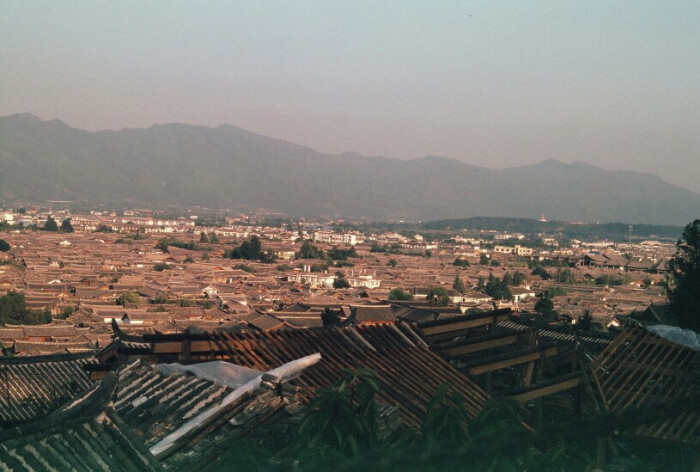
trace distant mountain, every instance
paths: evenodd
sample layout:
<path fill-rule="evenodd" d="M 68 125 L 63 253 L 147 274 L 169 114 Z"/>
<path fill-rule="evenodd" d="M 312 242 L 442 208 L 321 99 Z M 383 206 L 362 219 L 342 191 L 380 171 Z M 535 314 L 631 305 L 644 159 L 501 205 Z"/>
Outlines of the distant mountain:
<path fill-rule="evenodd" d="M 542 212 L 550 219 L 683 225 L 700 216 L 700 194 L 670 185 L 654 175 L 625 171 L 608 171 L 580 162 L 566 164 L 552 159 L 535 165 L 496 170 L 468 165 L 450 158 L 426 157 L 407 161 L 353 154 L 327 155 L 306 147 L 256 134 L 228 125 L 213 128 L 199 127 L 183 124 L 156 125 L 146 129 L 91 132 L 75 129 L 58 120 L 45 121 L 28 114 L 0 117 L 0 198 L 36 201 L 55 200 L 129 205 L 229 207 L 243 209 L 266 209 L 298 216 L 318 215 L 388 219 L 430 220 L 484 215 L 511 217 L 538 217 Z"/>

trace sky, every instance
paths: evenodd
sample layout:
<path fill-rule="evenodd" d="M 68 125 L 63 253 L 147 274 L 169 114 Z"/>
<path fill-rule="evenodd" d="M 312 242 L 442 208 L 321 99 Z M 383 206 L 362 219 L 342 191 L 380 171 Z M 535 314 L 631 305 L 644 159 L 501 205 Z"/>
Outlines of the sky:
<path fill-rule="evenodd" d="M 464 0 L 322 1 L 69 1 L 2 0 L 0 7 L 0 116 L 26 112 L 88 130 L 135 128 L 174 122 L 216 127 L 225 123 L 329 153 L 355 152 L 404 159 L 433 155 L 452 157 L 473 165 L 496 168 L 533 164 L 548 159 L 583 161 L 608 169 L 627 169 L 654 173 L 676 185 L 700 192 L 700 1 L 470 1 Z"/>

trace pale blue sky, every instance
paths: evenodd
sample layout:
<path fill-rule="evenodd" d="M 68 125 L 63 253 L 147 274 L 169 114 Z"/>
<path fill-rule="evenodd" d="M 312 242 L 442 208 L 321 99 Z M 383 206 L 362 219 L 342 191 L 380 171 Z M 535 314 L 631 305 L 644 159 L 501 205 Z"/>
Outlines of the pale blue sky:
<path fill-rule="evenodd" d="M 441 154 L 486 167 L 514 166 L 554 158 L 567 162 L 581 160 L 610 169 L 635 169 L 659 174 L 672 183 L 700 191 L 700 1 L 509 1 L 303 1 L 189 1 L 62 1 L 1 0 L 0 5 L 0 116 L 27 111 L 45 119 L 59 118 L 73 126 L 91 130 L 149 126 L 154 123 L 183 122 L 214 127 L 225 123 L 333 153 L 348 151 L 402 158 Z"/>

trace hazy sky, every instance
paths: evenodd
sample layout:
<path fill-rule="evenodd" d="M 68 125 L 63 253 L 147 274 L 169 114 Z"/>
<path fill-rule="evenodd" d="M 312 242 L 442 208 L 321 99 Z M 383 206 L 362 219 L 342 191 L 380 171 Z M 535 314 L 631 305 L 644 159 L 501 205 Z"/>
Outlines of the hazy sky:
<path fill-rule="evenodd" d="M 0 4 L 0 116 L 27 111 L 45 119 L 59 118 L 73 126 L 89 130 L 147 127 L 154 123 L 181 122 L 211 126 L 225 123 L 333 153 L 348 151 L 401 158 L 441 155 L 488 167 L 514 166 L 554 158 L 567 162 L 581 160 L 610 169 L 635 169 L 659 174 L 668 181 L 700 192 L 700 1 L 480 1 L 260 1 L 58 1 L 2 0 Z"/>

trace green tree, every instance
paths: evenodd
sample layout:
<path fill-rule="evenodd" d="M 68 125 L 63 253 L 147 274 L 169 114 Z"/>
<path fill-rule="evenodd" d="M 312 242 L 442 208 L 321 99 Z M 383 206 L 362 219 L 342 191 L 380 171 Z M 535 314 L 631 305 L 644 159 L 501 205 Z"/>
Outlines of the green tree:
<path fill-rule="evenodd" d="M 486 253 L 481 253 L 480 256 L 480 264 L 483 265 L 488 265 L 489 263 L 489 258 Z"/>
<path fill-rule="evenodd" d="M 389 258 L 387 265 L 393 268 L 395 268 L 397 266 L 397 262 L 396 259 L 392 259 L 394 258 L 390 259 Z"/>
<path fill-rule="evenodd" d="M 340 321 L 340 310 L 333 310 L 327 307 L 326 307 L 321 314 L 321 318 L 322 320 L 323 326 L 332 326 L 338 324 Z"/>
<path fill-rule="evenodd" d="M 43 229 L 47 231 L 57 232 L 59 228 L 55 220 L 50 216 L 49 215 Z"/>
<path fill-rule="evenodd" d="M 413 300 L 413 295 L 402 290 L 402 289 L 397 287 L 393 289 L 389 292 L 388 300 L 394 301 L 392 300 L 399 301 L 408 301 Z"/>
<path fill-rule="evenodd" d="M 10 244 L 5 241 L 4 239 L 0 239 L 0 251 L 2 252 L 6 252 L 10 250 L 11 248 Z"/>
<path fill-rule="evenodd" d="M 455 259 L 453 263 L 454 266 L 468 267 L 471 265 L 468 259 L 465 258 L 460 256 Z"/>
<path fill-rule="evenodd" d="M 543 297 L 536 303 L 534 309 L 548 319 L 552 320 L 556 317 L 557 313 L 554 309 L 553 301 L 549 298 Z"/>
<path fill-rule="evenodd" d="M 509 288 L 507 283 L 496 277 L 490 274 L 484 290 L 485 293 L 491 296 L 495 299 L 500 300 L 506 300 L 511 298 L 512 294 Z"/>
<path fill-rule="evenodd" d="M 531 275 L 536 275 L 540 276 L 543 280 L 548 280 L 552 278 L 550 274 L 541 266 L 537 265 L 531 273 Z"/>
<path fill-rule="evenodd" d="M 574 276 L 570 269 L 563 269 L 559 268 L 554 277 L 555 281 L 560 283 L 573 284 L 575 280 Z"/>
<path fill-rule="evenodd" d="M 518 287 L 519 286 L 523 284 L 525 280 L 525 276 L 521 272 L 517 271 L 513 274 L 512 282 L 512 286 Z"/>
<path fill-rule="evenodd" d="M 45 324 L 51 322 L 51 314 L 46 312 L 33 312 L 27 308 L 24 294 L 14 291 L 12 291 L 0 297 L 0 324 Z"/>
<path fill-rule="evenodd" d="M 164 271 L 165 270 L 170 270 L 170 266 L 168 263 L 164 262 L 158 262 L 160 263 L 156 263 L 153 267 L 153 270 L 160 272 Z"/>
<path fill-rule="evenodd" d="M 67 233 L 73 233 L 74 231 L 70 218 L 67 218 L 62 221 L 60 228 L 61 231 Z"/>
<path fill-rule="evenodd" d="M 323 251 L 318 249 L 317 247 L 313 245 L 307 239 L 302 245 L 299 252 L 297 254 L 297 258 L 302 259 L 320 259 L 324 257 Z"/>
<path fill-rule="evenodd" d="M 298 429 L 294 447 L 295 451 L 304 451 L 308 453 L 324 455 L 329 450 L 338 452 L 346 456 L 354 456 L 363 450 L 372 449 L 377 443 L 378 409 L 375 397 L 382 387 L 371 370 L 361 369 L 353 371 L 347 369 L 343 371 L 344 376 L 331 387 L 318 390 L 308 406 L 307 412 Z"/>
<path fill-rule="evenodd" d="M 209 236 L 209 243 L 214 244 L 218 244 L 220 243 L 220 239 L 216 233 L 214 232 L 212 232 Z"/>
<path fill-rule="evenodd" d="M 449 302 L 449 297 L 446 289 L 442 286 L 433 286 L 429 288 L 427 296 L 427 300 L 431 306 L 447 306 Z"/>
<path fill-rule="evenodd" d="M 576 329 L 583 331 L 590 331 L 592 326 L 592 318 L 589 310 L 585 310 L 584 314 L 578 318 L 576 325 Z"/>
<path fill-rule="evenodd" d="M 118 297 L 116 301 L 118 305 L 126 306 L 126 304 L 136 304 L 140 303 L 140 297 L 138 293 L 128 291 L 130 292 L 125 292 Z"/>
<path fill-rule="evenodd" d="M 261 243 L 259 237 L 255 235 L 242 243 L 240 246 L 235 248 L 228 253 L 228 258 L 234 259 L 259 260 L 264 257 L 261 247 Z"/>
<path fill-rule="evenodd" d="M 677 242 L 675 255 L 669 262 L 669 268 L 671 276 L 671 282 L 668 288 L 668 295 L 671 310 L 676 317 L 680 326 L 700 333 L 700 219 L 696 219 L 685 227 L 681 239 Z"/>
<path fill-rule="evenodd" d="M 345 277 L 337 277 L 333 282 L 333 287 L 336 289 L 350 288 L 350 284 Z"/>
<path fill-rule="evenodd" d="M 456 275 L 454 280 L 453 283 L 453 289 L 463 295 L 466 291 L 466 287 L 465 285 L 459 276 L 460 275 Z"/>
<path fill-rule="evenodd" d="M 209 241 L 209 240 L 206 233 L 203 230 L 200 234 L 200 243 L 208 243 Z"/>
<path fill-rule="evenodd" d="M 513 278 L 510 272 L 506 272 L 503 277 L 502 282 L 504 285 L 511 286 L 513 281 Z"/>

